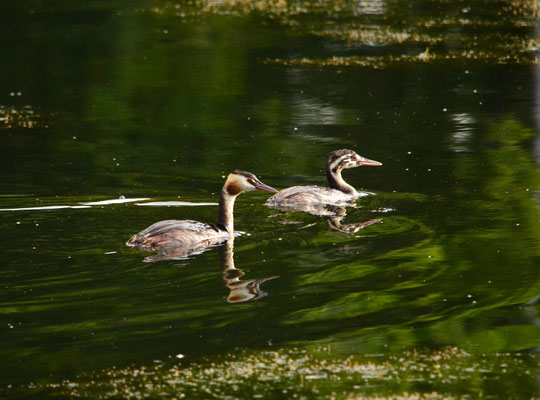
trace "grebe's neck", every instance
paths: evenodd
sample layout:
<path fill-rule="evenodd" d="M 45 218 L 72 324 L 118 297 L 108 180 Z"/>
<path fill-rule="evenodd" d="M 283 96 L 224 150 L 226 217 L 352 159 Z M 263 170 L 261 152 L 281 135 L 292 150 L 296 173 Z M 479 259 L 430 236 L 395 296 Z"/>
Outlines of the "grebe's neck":
<path fill-rule="evenodd" d="M 234 219 L 233 212 L 235 200 L 237 195 L 231 195 L 228 191 L 226 187 L 223 187 L 220 197 L 219 204 L 219 211 L 218 224 L 223 226 L 226 229 L 230 236 L 233 236 L 234 232 Z"/>
<path fill-rule="evenodd" d="M 356 197 L 359 195 L 355 188 L 344 181 L 341 175 L 341 170 L 338 166 L 332 169 L 329 164 L 326 169 L 326 174 L 329 186 L 334 189 L 336 189 L 342 192 L 350 195 Z"/>

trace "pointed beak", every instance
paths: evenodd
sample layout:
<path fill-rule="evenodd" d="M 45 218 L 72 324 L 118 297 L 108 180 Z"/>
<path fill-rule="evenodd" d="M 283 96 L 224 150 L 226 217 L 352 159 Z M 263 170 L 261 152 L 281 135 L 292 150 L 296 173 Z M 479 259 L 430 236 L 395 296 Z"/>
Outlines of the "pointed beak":
<path fill-rule="evenodd" d="M 382 166 L 382 163 L 381 163 L 377 161 L 368 159 L 363 157 L 359 157 L 359 158 L 357 161 L 358 165 L 361 166 Z"/>
<path fill-rule="evenodd" d="M 255 184 L 256 189 L 266 191 L 275 193 L 279 191 L 259 181 L 255 181 L 254 186 Z"/>

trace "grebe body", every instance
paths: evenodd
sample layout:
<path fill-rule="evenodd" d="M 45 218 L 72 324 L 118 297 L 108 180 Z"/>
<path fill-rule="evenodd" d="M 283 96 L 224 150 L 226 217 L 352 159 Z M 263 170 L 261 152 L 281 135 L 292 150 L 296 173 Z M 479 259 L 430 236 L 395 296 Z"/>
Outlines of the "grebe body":
<path fill-rule="evenodd" d="M 182 247 L 191 248 L 200 243 L 209 243 L 218 242 L 229 238 L 229 232 L 221 226 L 192 220 L 165 220 L 153 224 L 144 230 L 130 238 L 126 244 L 127 246 L 136 247 L 142 250 L 154 250 L 159 247 Z"/>
<path fill-rule="evenodd" d="M 221 191 L 219 205 L 219 215 L 217 224 L 212 224 L 191 220 L 166 220 L 155 223 L 132 237 L 126 242 L 126 246 L 135 247 L 141 250 L 157 251 L 159 256 L 147 258 L 148 261 L 158 261 L 162 259 L 178 259 L 204 251 L 207 247 L 224 242 L 234 236 L 234 221 L 233 212 L 235 199 L 240 194 L 247 191 L 258 190 L 277 192 L 277 190 L 261 182 L 254 174 L 244 171 L 236 170 L 229 174 Z"/>
<path fill-rule="evenodd" d="M 352 168 L 363 166 L 378 166 L 382 165 L 380 162 L 368 159 L 358 155 L 356 152 L 346 149 L 341 149 L 330 153 L 327 161 L 326 172 L 329 187 L 309 186 L 294 186 L 282 190 L 267 200 L 266 205 L 284 210 L 297 210 L 309 212 L 319 215 L 324 215 L 325 206 L 329 205 L 334 206 L 344 206 L 351 205 L 360 196 L 356 189 L 344 181 L 341 175 L 342 170 Z"/>
<path fill-rule="evenodd" d="M 349 194 L 336 189 L 317 186 L 294 186 L 282 190 L 267 200 L 266 204 L 270 206 L 276 206 L 293 205 L 299 203 L 316 204 L 318 203 L 334 205 L 341 205 L 357 200 L 358 195 Z"/>

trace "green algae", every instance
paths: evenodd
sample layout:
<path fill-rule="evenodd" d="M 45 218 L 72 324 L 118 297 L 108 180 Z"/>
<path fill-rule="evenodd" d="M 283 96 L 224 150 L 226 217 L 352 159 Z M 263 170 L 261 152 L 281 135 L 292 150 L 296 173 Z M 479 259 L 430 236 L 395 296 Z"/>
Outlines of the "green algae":
<path fill-rule="evenodd" d="M 413 3 L 397 0 L 386 2 L 379 1 L 359 3 L 345 0 L 323 1 L 289 1 L 285 0 L 265 1 L 228 0 L 224 1 L 194 1 L 185 3 L 167 2 L 156 2 L 137 10 L 141 13 L 151 13 L 183 19 L 204 18 L 217 15 L 241 19 L 255 19 L 264 23 L 277 24 L 294 35 L 311 35 L 327 41 L 332 41 L 337 53 L 325 58 L 309 57 L 271 58 L 260 61 L 271 64 L 326 67 L 331 66 L 385 68 L 396 64 L 423 63 L 436 63 L 452 61 L 526 65 L 538 63 L 537 51 L 540 47 L 540 39 L 532 32 L 538 21 L 540 7 L 537 2 L 518 0 L 479 1 L 472 4 L 462 1 L 453 2 L 445 1 L 419 2 Z M 357 54 L 338 54 L 352 52 Z"/>
<path fill-rule="evenodd" d="M 535 377 L 540 364 L 537 356 L 528 353 L 508 354 L 472 354 L 456 347 L 449 347 L 438 350 L 407 351 L 393 355 L 379 354 L 345 357 L 333 354 L 331 346 L 312 348 L 308 350 L 288 349 L 269 351 L 252 351 L 242 350 L 216 357 L 190 361 L 179 355 L 167 361 L 124 368 L 112 368 L 56 383 L 30 385 L 31 393 L 52 396 L 56 398 L 105 399 L 138 399 L 153 398 L 176 399 L 245 399 L 250 398 L 275 399 L 279 398 L 310 399 L 320 398 L 335 399 L 416 399 L 445 398 L 517 396 L 521 393 L 534 393 Z M 17 388 L 11 388 L 9 393 L 17 393 Z"/>
<path fill-rule="evenodd" d="M 29 105 L 21 106 L 6 106 L 0 105 L 0 130 L 4 130 L 16 128 L 30 129 L 37 128 L 47 128 L 48 126 L 43 117 L 35 108 Z"/>

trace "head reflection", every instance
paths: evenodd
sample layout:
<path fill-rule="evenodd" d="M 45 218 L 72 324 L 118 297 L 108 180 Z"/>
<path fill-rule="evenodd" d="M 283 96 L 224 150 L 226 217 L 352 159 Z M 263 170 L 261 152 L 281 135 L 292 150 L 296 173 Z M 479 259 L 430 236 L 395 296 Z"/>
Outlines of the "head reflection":
<path fill-rule="evenodd" d="M 376 218 L 368 220 L 361 222 L 354 223 L 342 224 L 342 220 L 346 217 L 346 209 L 343 207 L 334 207 L 334 215 L 329 215 L 325 216 L 328 226 L 330 230 L 342 233 L 351 235 L 356 233 L 366 227 L 382 221 L 380 218 Z"/>
<path fill-rule="evenodd" d="M 267 295 L 268 294 L 260 289 L 260 284 L 266 281 L 277 278 L 279 276 L 274 276 L 257 279 L 247 280 L 243 280 L 239 279 L 246 274 L 240 269 L 235 268 L 234 259 L 234 238 L 230 238 L 224 245 L 219 248 L 220 254 L 220 263 L 222 274 L 223 284 L 231 291 L 227 297 L 227 302 L 232 303 L 237 303 L 257 300 Z"/>

